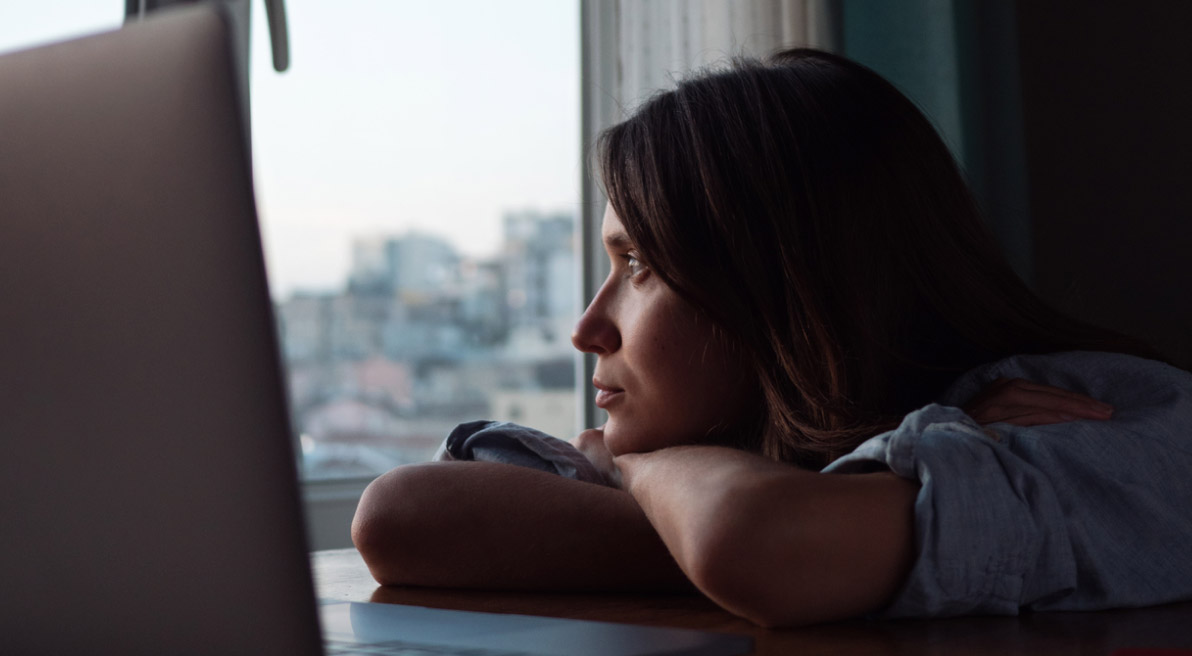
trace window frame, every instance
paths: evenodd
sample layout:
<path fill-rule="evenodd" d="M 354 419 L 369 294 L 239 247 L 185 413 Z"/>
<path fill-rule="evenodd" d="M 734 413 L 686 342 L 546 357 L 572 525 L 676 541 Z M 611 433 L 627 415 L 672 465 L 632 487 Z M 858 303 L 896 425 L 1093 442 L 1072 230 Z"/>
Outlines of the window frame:
<path fill-rule="evenodd" d="M 616 52 L 615 32 L 608 29 L 611 24 L 615 29 L 616 3 L 580 1 L 580 61 L 581 100 L 581 153 L 587 163 L 589 155 L 587 147 L 601 130 L 615 123 L 619 112 L 617 99 L 594 92 L 593 85 L 586 80 L 615 80 L 615 86 L 604 88 L 620 88 L 616 76 L 616 58 L 609 55 Z M 361 495 L 374 478 L 373 476 L 326 479 L 305 479 L 300 475 L 299 481 L 307 525 L 308 547 L 312 551 L 352 547 L 349 528 Z M 578 217 L 577 234 L 579 238 L 579 311 L 586 307 L 608 270 L 599 235 L 604 203 L 603 193 L 585 168 L 581 166 L 581 209 Z M 595 405 L 595 390 L 589 385 L 595 364 L 594 356 L 577 352 L 575 357 L 577 380 L 575 396 L 578 407 L 576 432 L 598 424 L 598 410 Z M 242 12 L 241 53 L 249 52 L 249 2 L 237 0 Z M 238 58 L 238 66 L 245 82 L 244 91 L 247 99 L 249 62 L 245 55 Z M 300 473 L 302 464 L 301 444 L 295 430 L 294 447 Z M 158 0 L 159 6 L 187 0 Z M 589 109 L 593 96 L 600 105 L 594 111 Z M 133 5 L 138 0 L 125 0 Z"/>

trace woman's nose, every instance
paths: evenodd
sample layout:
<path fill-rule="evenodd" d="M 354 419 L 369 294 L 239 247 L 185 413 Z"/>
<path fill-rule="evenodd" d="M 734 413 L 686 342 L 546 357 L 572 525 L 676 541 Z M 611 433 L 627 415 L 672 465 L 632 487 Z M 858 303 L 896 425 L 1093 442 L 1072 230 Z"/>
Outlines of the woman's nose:
<path fill-rule="evenodd" d="M 573 331 L 571 338 L 573 345 L 582 352 L 601 354 L 606 354 L 616 351 L 621 345 L 620 333 L 609 314 L 607 307 L 607 299 L 602 289 L 578 320 Z"/>

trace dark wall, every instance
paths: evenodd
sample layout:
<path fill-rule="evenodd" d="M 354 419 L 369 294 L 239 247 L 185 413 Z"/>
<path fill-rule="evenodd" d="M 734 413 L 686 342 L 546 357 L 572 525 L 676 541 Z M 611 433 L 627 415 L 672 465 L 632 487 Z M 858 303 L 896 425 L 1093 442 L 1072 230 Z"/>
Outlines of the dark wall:
<path fill-rule="evenodd" d="M 1034 286 L 1046 299 L 1081 318 L 1145 338 L 1183 367 L 1192 367 L 1192 35 L 1192 2 L 1148 0 L 1130 3 L 1068 0 L 1019 0 L 1017 8 L 1022 114 L 1032 241 Z"/>

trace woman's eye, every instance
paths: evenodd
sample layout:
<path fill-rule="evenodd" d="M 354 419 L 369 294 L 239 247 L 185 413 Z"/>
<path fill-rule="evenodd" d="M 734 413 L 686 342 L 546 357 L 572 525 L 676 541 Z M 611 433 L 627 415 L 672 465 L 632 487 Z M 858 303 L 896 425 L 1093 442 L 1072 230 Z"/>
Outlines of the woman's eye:
<path fill-rule="evenodd" d="M 642 276 L 648 270 L 648 266 L 633 253 L 628 253 L 623 256 L 628 274 L 631 279 L 636 279 Z"/>

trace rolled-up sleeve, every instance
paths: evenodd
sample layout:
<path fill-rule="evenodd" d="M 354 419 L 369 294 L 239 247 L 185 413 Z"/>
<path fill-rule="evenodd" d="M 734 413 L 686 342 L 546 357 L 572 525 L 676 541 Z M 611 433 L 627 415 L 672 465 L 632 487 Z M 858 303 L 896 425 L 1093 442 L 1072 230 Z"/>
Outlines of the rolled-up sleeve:
<path fill-rule="evenodd" d="M 880 615 L 888 617 L 1015 614 L 1022 610 L 1089 610 L 1150 605 L 1192 599 L 1192 427 L 1192 374 L 1159 363 L 1121 355 L 1075 352 L 1042 356 L 1018 356 L 969 373 L 940 401 L 907 415 L 897 429 L 872 438 L 824 470 L 833 473 L 864 472 L 883 467 L 921 485 L 915 504 L 916 559 L 899 594 Z M 1074 390 L 1108 402 L 1118 408 L 1111 421 L 1086 420 L 1028 427 L 1007 424 L 979 425 L 956 406 L 996 377 L 1021 377 Z"/>
<path fill-rule="evenodd" d="M 1046 475 L 1008 450 L 992 431 L 986 432 L 960 409 L 932 405 L 908 415 L 899 428 L 868 441 L 851 454 L 833 464 L 828 471 L 845 472 L 879 461 L 900 477 L 918 480 L 921 487 L 915 506 L 915 533 L 919 555 L 897 599 L 881 614 L 888 617 L 961 615 L 966 614 L 1017 614 L 1023 599 L 1065 593 L 1075 587 L 1076 575 L 1061 506 Z"/>

